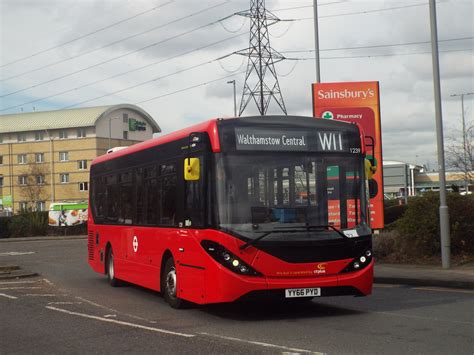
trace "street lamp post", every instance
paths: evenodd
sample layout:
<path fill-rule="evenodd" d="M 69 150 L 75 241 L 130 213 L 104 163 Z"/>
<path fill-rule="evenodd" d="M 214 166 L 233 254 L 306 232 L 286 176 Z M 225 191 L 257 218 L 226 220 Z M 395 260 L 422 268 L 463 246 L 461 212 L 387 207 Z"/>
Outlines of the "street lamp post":
<path fill-rule="evenodd" d="M 319 46 L 319 36 L 318 21 L 318 17 L 317 0 L 313 0 L 314 21 L 314 33 L 315 33 L 314 37 L 315 41 L 315 52 L 316 72 L 316 83 L 320 83 L 320 67 Z"/>
<path fill-rule="evenodd" d="M 473 95 L 474 95 L 474 93 L 464 93 L 460 94 L 454 94 L 450 96 L 452 97 L 456 97 L 460 96 L 461 97 L 462 117 L 462 124 L 463 144 L 463 164 L 464 166 L 467 162 L 467 155 L 466 134 L 465 120 L 464 111 L 464 96 Z M 465 190 L 467 194 L 468 190 L 469 183 L 465 172 Z M 466 171 L 467 170 L 467 166 L 465 166 Z"/>
<path fill-rule="evenodd" d="M 438 162 L 440 193 L 440 204 L 439 211 L 442 266 L 445 270 L 450 268 L 450 236 L 449 213 L 446 197 L 446 181 L 445 168 L 444 145 L 443 130 L 442 115 L 441 98 L 440 79 L 437 30 L 436 7 L 436 0 L 430 0 L 429 3 L 432 53 L 433 76 L 436 122 L 437 140 Z"/>
<path fill-rule="evenodd" d="M 237 117 L 237 111 L 236 94 L 236 81 L 234 80 L 230 80 L 232 81 L 227 81 L 228 84 L 233 84 L 233 90 L 234 106 L 234 117 Z"/>

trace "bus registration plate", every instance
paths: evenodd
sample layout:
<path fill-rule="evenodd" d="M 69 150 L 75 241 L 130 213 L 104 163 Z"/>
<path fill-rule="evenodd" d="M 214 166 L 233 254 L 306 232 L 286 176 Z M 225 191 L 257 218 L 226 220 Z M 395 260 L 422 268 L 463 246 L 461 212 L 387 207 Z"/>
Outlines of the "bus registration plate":
<path fill-rule="evenodd" d="M 285 296 L 286 298 L 307 297 L 316 297 L 321 296 L 321 289 L 319 288 L 299 288 L 295 289 L 286 289 L 285 292 Z"/>

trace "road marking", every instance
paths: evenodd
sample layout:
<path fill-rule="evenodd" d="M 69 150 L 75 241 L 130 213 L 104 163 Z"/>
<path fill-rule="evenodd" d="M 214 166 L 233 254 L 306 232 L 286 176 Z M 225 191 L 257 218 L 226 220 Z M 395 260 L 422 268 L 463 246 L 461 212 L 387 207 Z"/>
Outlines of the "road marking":
<path fill-rule="evenodd" d="M 271 348 L 279 349 L 288 351 L 292 352 L 305 353 L 309 353 L 317 355 L 324 355 L 325 353 L 320 352 L 316 352 L 308 350 L 295 348 L 273 344 L 255 341 L 252 341 L 238 338 L 219 335 L 202 332 L 198 333 L 198 334 L 206 336 L 214 337 L 226 340 L 240 342 L 255 345 Z"/>
<path fill-rule="evenodd" d="M 107 318 L 115 318 L 118 316 L 114 314 L 107 314 L 102 317 Z"/>
<path fill-rule="evenodd" d="M 105 318 L 100 317 L 83 313 L 69 311 L 64 309 L 58 308 L 51 306 L 45 306 L 45 308 L 55 311 L 90 319 L 92 319 L 104 322 L 117 324 L 134 328 L 147 330 L 166 334 L 184 337 L 190 338 L 196 335 L 176 332 L 163 329 L 145 326 L 128 322 L 121 321 L 113 319 Z"/>
<path fill-rule="evenodd" d="M 31 252 L 8 252 L 0 253 L 0 256 L 16 256 L 29 255 L 34 254 L 37 252 L 33 252 L 29 251 Z"/>
<path fill-rule="evenodd" d="M 19 284 L 29 284 L 38 283 L 38 281 L 10 281 L 8 282 L 0 282 L 0 285 Z"/>
<path fill-rule="evenodd" d="M 4 287 L 0 288 L 0 290 L 26 290 L 37 289 L 41 289 L 41 287 L 23 287 L 19 286 L 21 287 Z"/>
<path fill-rule="evenodd" d="M 0 296 L 3 297 L 11 299 L 17 299 L 17 297 L 8 295 L 3 293 L 0 293 Z"/>
<path fill-rule="evenodd" d="M 121 314 L 130 318 L 142 321 L 147 321 L 145 322 L 154 323 L 148 319 L 133 315 L 132 314 L 124 313 L 119 312 L 119 311 L 109 307 L 104 306 L 89 300 L 77 296 L 76 299 L 78 299 L 84 302 L 99 308 L 101 308 L 113 313 L 121 313 Z"/>
<path fill-rule="evenodd" d="M 438 287 L 416 287 L 411 289 L 418 290 L 428 291 L 443 292 L 448 292 L 461 293 L 474 294 L 474 290 L 455 289 Z"/>
<path fill-rule="evenodd" d="M 54 282 L 53 284 L 50 280 L 46 279 L 44 279 L 42 280 L 51 286 L 54 286 Z"/>
<path fill-rule="evenodd" d="M 59 295 L 51 294 L 27 294 L 23 296 L 32 297 L 56 297 Z"/>
<path fill-rule="evenodd" d="M 373 284 L 373 287 L 378 288 L 400 288 L 403 286 L 396 284 Z"/>

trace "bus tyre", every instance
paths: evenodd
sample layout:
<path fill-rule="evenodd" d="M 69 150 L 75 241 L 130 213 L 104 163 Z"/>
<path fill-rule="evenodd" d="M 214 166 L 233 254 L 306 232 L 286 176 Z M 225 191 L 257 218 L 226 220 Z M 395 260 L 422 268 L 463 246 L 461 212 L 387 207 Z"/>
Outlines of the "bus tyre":
<path fill-rule="evenodd" d="M 179 309 L 185 307 L 185 301 L 177 297 L 177 282 L 178 282 L 176 269 L 173 258 L 169 257 L 166 262 L 164 269 L 161 280 L 161 289 L 165 300 L 172 308 Z"/>
<path fill-rule="evenodd" d="M 120 282 L 115 276 L 115 272 L 114 257 L 112 248 L 110 247 L 107 252 L 106 263 L 106 273 L 109 284 L 113 287 L 115 287 L 120 286 Z"/>

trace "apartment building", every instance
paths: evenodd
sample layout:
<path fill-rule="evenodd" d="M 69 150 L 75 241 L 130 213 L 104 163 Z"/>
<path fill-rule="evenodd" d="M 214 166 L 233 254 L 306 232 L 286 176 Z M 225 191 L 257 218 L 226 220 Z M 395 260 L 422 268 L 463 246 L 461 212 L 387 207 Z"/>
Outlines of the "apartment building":
<path fill-rule="evenodd" d="M 126 104 L 63 110 L 25 113 L 5 115 L 0 115 L 0 210 L 16 212 L 22 210 L 46 210 L 53 201 L 84 201 L 88 199 L 90 162 L 96 157 L 106 153 L 110 147 L 127 146 L 152 138 L 153 134 L 162 130 L 150 115 L 138 106 Z"/>

